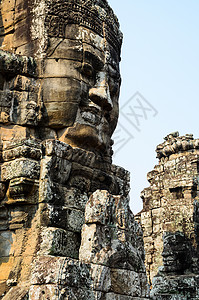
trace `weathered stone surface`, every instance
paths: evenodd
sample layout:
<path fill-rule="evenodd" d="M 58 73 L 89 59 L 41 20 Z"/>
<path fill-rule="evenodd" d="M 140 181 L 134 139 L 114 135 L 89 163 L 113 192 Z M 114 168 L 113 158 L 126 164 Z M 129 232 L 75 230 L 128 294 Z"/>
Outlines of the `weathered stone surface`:
<path fill-rule="evenodd" d="M 86 224 L 83 226 L 82 235 L 82 242 L 80 250 L 80 259 L 86 262 L 96 263 L 113 267 L 120 267 L 125 269 L 126 263 L 130 269 L 134 270 L 137 269 L 141 272 L 145 270 L 138 248 L 139 240 L 137 240 L 136 249 L 135 245 L 130 238 L 132 232 L 128 225 L 134 225 L 130 221 L 130 213 L 127 199 L 120 196 L 113 196 L 107 193 L 107 191 L 96 191 L 90 198 L 86 205 L 85 214 L 85 220 Z M 124 260 L 128 257 L 127 261 Z"/>
<path fill-rule="evenodd" d="M 1 180 L 5 182 L 6 181 L 16 178 L 22 177 L 26 177 L 32 179 L 38 179 L 39 175 L 40 168 L 39 164 L 35 161 L 28 159 L 20 158 L 22 159 L 17 159 L 11 162 L 7 162 L 2 165 L 1 172 Z"/>
<path fill-rule="evenodd" d="M 107 293 L 109 294 L 106 294 L 104 298 L 101 299 L 106 300 L 137 300 L 141 299 L 145 300 L 149 298 L 132 297 L 123 295 L 122 295 L 111 293 Z"/>
<path fill-rule="evenodd" d="M 106 191 L 101 191 L 97 190 L 90 198 L 86 205 L 85 212 L 85 224 L 82 230 L 82 239 L 79 256 L 83 262 L 101 265 L 102 272 L 103 276 L 107 278 L 106 280 L 109 284 L 109 291 L 112 291 L 117 294 L 127 295 L 141 298 L 147 296 L 147 281 L 145 273 L 145 269 L 142 258 L 138 249 L 143 247 L 143 243 L 140 244 L 138 235 L 133 234 L 132 229 L 136 227 L 136 223 L 131 217 L 128 204 L 128 199 L 120 196 L 112 196 Z M 136 240 L 136 242 L 130 238 L 131 234 Z M 107 291 L 102 289 L 101 289 L 101 291 Z"/>
<path fill-rule="evenodd" d="M 34 265 L 33 270 L 31 277 L 31 283 L 32 285 L 55 284 L 59 284 L 64 286 L 73 287 L 83 287 L 82 286 L 89 288 L 92 282 L 89 276 L 89 270 L 90 266 L 83 264 L 77 260 L 67 258 L 51 256 L 40 256 L 34 261 Z M 48 268 L 45 267 L 48 266 Z"/>
<path fill-rule="evenodd" d="M 112 291 L 118 294 L 125 294 L 131 296 L 137 296 L 141 297 L 141 286 L 140 281 L 139 274 L 135 272 L 127 270 L 113 269 L 112 268 L 111 275 L 112 285 L 111 287 Z"/>
<path fill-rule="evenodd" d="M 199 292 L 198 287 L 199 276 L 197 276 L 193 277 L 192 275 L 188 276 L 184 275 L 186 276 L 180 275 L 182 276 L 178 276 L 160 277 L 154 277 L 153 284 L 153 288 L 151 292 L 151 299 L 160 300 L 158 299 L 179 300 L 183 299 L 187 300 L 189 299 L 191 300 L 198 299 L 199 296 Z"/>
<path fill-rule="evenodd" d="M 58 286 L 50 285 L 39 287 L 41 286 L 32 286 L 30 290 L 29 297 L 30 300 L 39 300 L 43 298 L 41 297 L 46 297 L 43 299 L 49 299 L 56 300 L 57 298 L 65 300 L 65 299 L 70 300 L 76 299 L 89 300 L 94 300 L 96 299 L 93 291 L 83 288 L 70 288 L 72 287 L 59 288 Z"/>
<path fill-rule="evenodd" d="M 47 228 L 43 230 L 42 231 L 41 241 L 39 255 L 47 255 L 62 256 L 74 258 L 78 258 L 80 242 L 80 235 L 79 235 L 74 232 L 61 229 L 53 228 Z"/>
<path fill-rule="evenodd" d="M 28 299 L 28 287 L 22 286 L 24 287 L 17 287 L 11 288 L 11 290 L 2 298 L 5 300 L 13 299 L 14 300 L 19 300 Z"/>

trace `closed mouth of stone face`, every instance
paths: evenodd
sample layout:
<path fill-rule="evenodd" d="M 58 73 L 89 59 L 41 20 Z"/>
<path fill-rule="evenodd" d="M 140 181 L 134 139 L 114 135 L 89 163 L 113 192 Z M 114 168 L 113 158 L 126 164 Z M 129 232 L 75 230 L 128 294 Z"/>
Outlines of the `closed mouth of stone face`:
<path fill-rule="evenodd" d="M 83 108 L 81 112 L 81 115 L 84 120 L 85 121 L 93 125 L 99 125 L 101 121 L 102 115 L 101 109 L 96 108 L 98 107 L 92 106 L 88 106 L 84 108 Z"/>
<path fill-rule="evenodd" d="M 96 123 L 96 115 L 93 114 L 93 113 L 85 111 L 86 112 L 82 112 L 81 115 L 84 120 L 85 121 L 90 123 L 94 125 L 96 125 L 97 121 Z"/>

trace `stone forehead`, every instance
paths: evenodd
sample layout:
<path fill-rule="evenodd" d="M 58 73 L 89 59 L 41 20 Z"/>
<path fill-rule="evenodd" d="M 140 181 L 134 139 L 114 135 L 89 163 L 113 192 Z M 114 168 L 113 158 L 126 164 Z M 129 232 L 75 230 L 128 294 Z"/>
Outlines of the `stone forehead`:
<path fill-rule="evenodd" d="M 86 0 L 48 0 L 48 13 L 45 22 L 48 31 L 48 35 L 51 37 L 59 36 L 60 38 L 65 36 L 66 25 L 72 24 L 76 24 L 87 28 L 91 30 L 107 40 L 116 50 L 119 54 L 121 47 L 122 39 L 122 35 L 119 27 L 119 23 L 117 18 L 108 4 L 106 0 L 92 0 L 94 1 Z"/>
<path fill-rule="evenodd" d="M 72 39 L 66 38 L 62 40 L 63 39 L 57 38 L 53 38 L 49 39 L 49 44 L 47 54 L 48 58 L 59 58 L 76 60 L 81 62 L 85 59 L 89 60 L 90 59 L 101 61 L 105 63 L 114 64 L 115 67 L 118 67 L 119 59 L 118 55 L 117 54 L 113 49 L 114 48 L 108 48 L 107 46 L 105 50 L 104 44 L 96 43 L 95 43 L 93 39 L 93 43 L 89 43 L 89 39 L 85 41 L 79 38 L 80 39 Z"/>
<path fill-rule="evenodd" d="M 107 45 L 105 41 L 102 37 L 88 29 L 83 27 L 76 24 L 72 24 L 67 26 L 65 34 L 65 38 L 53 37 L 50 38 L 49 41 L 47 53 L 47 57 L 54 58 L 60 58 L 71 59 L 81 61 L 85 58 L 85 53 L 88 52 L 93 54 L 93 56 L 97 57 L 107 63 L 114 64 L 114 66 L 118 68 L 118 65 L 120 61 L 120 56 L 117 52 L 111 45 Z"/>

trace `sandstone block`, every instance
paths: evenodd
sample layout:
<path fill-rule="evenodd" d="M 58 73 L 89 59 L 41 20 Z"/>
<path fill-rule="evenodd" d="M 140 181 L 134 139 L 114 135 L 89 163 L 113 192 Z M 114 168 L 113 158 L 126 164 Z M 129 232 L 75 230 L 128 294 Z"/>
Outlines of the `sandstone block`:
<path fill-rule="evenodd" d="M 6 34 L 4 37 L 4 35 L 0 37 L 0 42 L 1 48 L 2 50 L 14 52 L 13 39 L 14 37 L 13 33 L 9 33 L 11 34 Z"/>
<path fill-rule="evenodd" d="M 62 187 L 64 202 L 64 206 L 68 208 L 75 208 L 84 211 L 86 203 L 87 203 L 88 199 L 88 197 L 86 193 L 85 192 L 81 193 L 79 189 L 75 188 L 68 188 Z"/>
<path fill-rule="evenodd" d="M 111 289 L 114 293 L 118 294 L 122 294 L 137 297 L 141 297 L 142 292 L 141 289 L 140 278 L 138 273 L 132 271 L 126 270 L 116 269 L 112 269 L 111 272 Z"/>
<path fill-rule="evenodd" d="M 70 161 L 72 157 L 73 152 L 73 148 L 71 146 L 61 142 L 57 140 L 45 140 L 43 143 L 43 144 L 45 148 L 45 155 L 47 156 L 51 156 L 55 155 L 58 157 L 69 160 Z"/>
<path fill-rule="evenodd" d="M 40 170 L 40 166 L 37 161 L 29 159 L 21 158 L 20 158 L 10 162 L 5 162 L 1 167 L 1 180 L 3 181 L 7 181 L 14 178 L 19 177 L 26 177 L 32 179 L 37 179 L 39 178 Z"/>
<path fill-rule="evenodd" d="M 30 25 L 29 25 L 31 22 L 31 16 L 27 16 L 26 14 L 26 17 L 22 19 L 22 20 L 18 22 L 14 33 L 13 44 L 15 48 L 20 46 L 31 41 Z"/>
<path fill-rule="evenodd" d="M 120 295 L 112 293 L 107 293 L 105 296 L 104 300 L 145 300 L 149 298 L 147 298 L 133 297 L 124 295 Z"/>
<path fill-rule="evenodd" d="M 61 299 L 74 300 L 76 297 L 76 299 L 89 300 L 95 300 L 94 292 L 84 288 L 72 288 L 68 287 L 62 288 L 56 285 L 49 285 L 39 286 L 35 285 L 37 286 L 33 286 L 30 288 L 29 297 L 30 300 L 39 300 L 43 298 L 41 297 L 45 297 L 45 299 L 57 300 L 57 296 Z"/>
<path fill-rule="evenodd" d="M 6 203 L 9 204 L 23 203 L 36 204 L 38 203 L 38 180 L 28 179 L 30 178 L 19 177 L 21 178 L 15 178 L 10 180 L 9 187 L 7 195 L 8 199 Z"/>
<path fill-rule="evenodd" d="M 81 287 L 83 285 L 89 289 L 91 284 L 91 280 L 89 272 L 89 268 L 84 264 L 81 263 L 77 260 L 72 259 L 68 258 L 68 259 L 62 257 L 44 256 L 40 256 L 34 261 L 33 266 L 31 277 L 31 285 L 35 285 L 58 284 L 63 286 L 72 287 Z"/>
<path fill-rule="evenodd" d="M 4 231 L 6 232 L 0 231 L 0 257 L 6 257 L 8 258 L 10 254 L 11 250 L 11 248 L 13 240 L 12 233 L 10 232 Z"/>
<path fill-rule="evenodd" d="M 40 255 L 47 255 L 62 256 L 74 258 L 78 258 L 79 253 L 80 241 L 80 236 L 79 234 L 61 229 L 51 228 L 45 228 L 42 230 L 41 237 L 41 241 L 40 252 L 39 250 Z"/>
<path fill-rule="evenodd" d="M 108 267 L 96 264 L 91 264 L 91 272 L 90 272 L 92 280 L 93 280 L 92 286 L 94 290 L 104 292 L 109 292 L 111 287 L 111 272 L 109 267 L 108 269 Z"/>
<path fill-rule="evenodd" d="M 12 2 L 11 7 L 13 8 L 11 10 L 2 10 L 1 16 L 0 27 L 0 34 L 1 36 L 7 34 L 11 33 L 13 31 L 14 27 L 14 11 L 13 7 L 12 6 L 14 6 Z M 5 9 L 5 4 L 3 5 L 4 9 Z M 1 6 L 2 8 L 2 5 Z"/>
<path fill-rule="evenodd" d="M 32 148 L 30 143 L 30 145 L 24 143 L 20 143 L 14 147 L 8 148 L 4 150 L 2 155 L 4 162 L 24 157 L 36 160 L 40 160 L 41 156 L 41 149 L 37 148 L 37 145 L 34 145 L 34 143 Z"/>
<path fill-rule="evenodd" d="M 71 164 L 68 160 L 59 158 L 60 157 L 55 156 L 49 157 L 51 156 L 44 157 L 41 162 L 41 177 L 40 175 L 41 180 L 46 179 L 48 179 L 52 181 L 52 182 L 56 182 L 60 184 L 65 185 L 66 184 L 70 174 L 71 170 Z"/>
<path fill-rule="evenodd" d="M 9 291 L 3 298 L 3 299 L 8 300 L 12 299 L 15 300 L 23 300 L 23 299 L 28 297 L 28 287 L 26 286 L 22 286 L 24 287 L 12 287 Z"/>
<path fill-rule="evenodd" d="M 45 224 L 45 226 L 51 227 L 55 227 L 70 230 L 68 231 L 79 232 L 80 234 L 83 225 L 84 223 L 84 212 L 76 209 L 71 209 L 63 207 L 57 206 L 55 206 L 51 204 L 47 204 L 42 210 L 42 219 L 44 220 L 43 224 Z"/>
<path fill-rule="evenodd" d="M 15 141 L 15 142 L 24 141 L 24 139 L 28 139 L 31 135 L 31 130 L 28 128 L 16 125 L 12 126 L 12 125 L 10 126 L 1 126 L 0 130 L 1 138 L 3 142 L 3 148 L 6 148 Z"/>

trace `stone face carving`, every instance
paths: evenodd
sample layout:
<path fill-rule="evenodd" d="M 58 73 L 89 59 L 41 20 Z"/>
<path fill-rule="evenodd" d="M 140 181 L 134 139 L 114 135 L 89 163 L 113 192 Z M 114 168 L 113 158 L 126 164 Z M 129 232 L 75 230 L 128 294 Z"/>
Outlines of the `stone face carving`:
<path fill-rule="evenodd" d="M 75 146 L 90 150 L 99 152 L 110 157 L 112 143 L 111 136 L 116 126 L 118 115 L 118 102 L 120 83 L 119 63 L 122 37 L 117 19 L 106 1 L 41 1 L 40 4 L 32 2 L 27 12 L 23 11 L 22 0 L 21 5 L 17 5 L 13 9 L 24 16 L 23 22 L 17 18 L 14 22 L 16 29 L 12 38 L 15 51 L 19 56 L 5 52 L 1 52 L 1 59 L 0 70 L 5 74 L 2 84 L 2 111 L 1 122 L 20 125 L 29 125 L 34 127 L 34 136 L 42 139 L 49 138 L 49 132 L 60 140 Z M 24 39 L 23 45 L 19 46 L 14 44 L 18 30 Z M 6 34 L 1 48 L 6 49 L 5 41 L 7 36 Z M 46 131 L 38 131 L 41 125 Z M 32 70 L 32 64 L 37 67 Z M 18 74 L 27 76 L 21 78 Z M 2 8 L 6 5 L 3 1 Z M 25 30 L 25 24 L 29 31 Z M 32 54 L 34 59 L 29 58 Z M 13 77 L 10 81 L 11 73 Z M 10 103 L 6 103 L 8 98 Z M 8 51 L 12 50 L 9 46 Z"/>
<path fill-rule="evenodd" d="M 181 232 L 177 232 L 173 233 L 166 233 L 163 237 L 163 266 L 159 270 L 158 274 L 154 277 L 153 282 L 153 287 L 151 291 L 151 299 L 165 299 L 165 296 L 169 299 L 173 300 L 178 299 L 198 299 L 199 292 L 198 287 L 199 274 L 198 273 L 198 256 L 195 247 L 193 247 L 190 240 Z"/>
<path fill-rule="evenodd" d="M 197 299 L 198 297 L 198 251 L 198 160 L 199 156 L 198 147 L 198 139 L 194 140 L 192 135 L 179 136 L 178 132 L 168 135 L 163 143 L 157 146 L 157 155 L 159 159 L 159 163 L 152 172 L 148 173 L 148 180 L 151 186 L 142 192 L 143 205 L 143 209 L 137 219 L 140 219 L 143 230 L 146 258 L 145 263 L 149 280 L 154 285 L 151 294 L 152 299 Z"/>
<path fill-rule="evenodd" d="M 0 98 L 0 269 L 0 299 L 32 300 L 49 299 L 83 299 L 88 300 L 127 299 L 148 299 L 148 288 L 144 264 L 144 250 L 141 230 L 129 208 L 128 196 L 129 190 L 129 173 L 122 168 L 112 165 L 112 142 L 111 137 L 116 125 L 118 116 L 118 102 L 120 83 L 119 63 L 120 59 L 121 35 L 117 19 L 106 0 L 86 1 L 55 1 L 51 0 L 15 1 L 2 0 L 1 5 Z"/>

